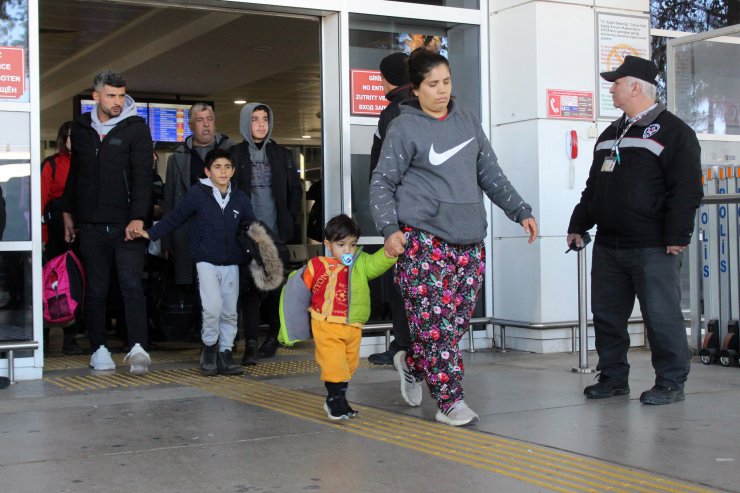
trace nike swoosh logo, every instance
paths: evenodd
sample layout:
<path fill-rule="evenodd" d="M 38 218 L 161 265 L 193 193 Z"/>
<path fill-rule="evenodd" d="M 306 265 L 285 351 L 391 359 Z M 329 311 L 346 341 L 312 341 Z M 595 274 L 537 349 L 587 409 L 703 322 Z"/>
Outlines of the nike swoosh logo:
<path fill-rule="evenodd" d="M 433 166 L 437 166 L 442 164 L 452 157 L 475 138 L 471 138 L 455 147 L 444 152 L 440 153 L 435 152 L 433 144 L 430 148 L 429 155 L 429 161 Z"/>

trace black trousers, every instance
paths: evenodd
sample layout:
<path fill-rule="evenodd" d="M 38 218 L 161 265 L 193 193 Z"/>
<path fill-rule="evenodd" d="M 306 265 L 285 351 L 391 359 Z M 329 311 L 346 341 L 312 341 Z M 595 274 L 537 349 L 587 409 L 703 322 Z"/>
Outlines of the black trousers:
<path fill-rule="evenodd" d="M 262 293 L 255 291 L 242 292 L 240 296 L 240 303 L 244 334 L 245 341 L 258 339 L 260 321 L 263 320 L 269 325 L 268 335 L 277 337 L 280 325 L 279 314 L 279 301 L 281 289 L 277 289 L 267 293 Z"/>
<path fill-rule="evenodd" d="M 656 375 L 655 384 L 682 389 L 689 373 L 691 356 L 681 309 L 680 272 L 682 257 L 666 254 L 665 247 L 654 248 L 623 249 L 604 247 L 597 242 L 593 250 L 592 283 L 592 309 L 599 362 L 597 368 L 602 374 L 618 380 L 627 381 L 630 368 L 626 358 L 630 342 L 627 327 L 636 296 L 639 301 L 652 354 L 652 362 Z"/>
<path fill-rule="evenodd" d="M 148 334 L 146 303 L 142 282 L 142 278 L 146 251 L 146 241 L 142 239 L 124 241 L 126 223 L 118 224 L 79 224 L 79 239 L 81 259 L 86 275 L 87 281 L 84 312 L 84 318 L 93 352 L 106 343 L 106 312 L 112 269 L 115 264 L 117 270 L 119 284 L 122 295 L 128 333 L 128 345 L 132 346 L 137 343 L 147 350 Z"/>

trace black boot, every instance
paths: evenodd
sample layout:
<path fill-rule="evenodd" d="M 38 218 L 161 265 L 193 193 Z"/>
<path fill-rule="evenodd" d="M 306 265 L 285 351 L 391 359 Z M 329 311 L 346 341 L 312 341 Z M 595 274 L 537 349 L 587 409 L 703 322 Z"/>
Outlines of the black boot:
<path fill-rule="evenodd" d="M 81 355 L 83 352 L 76 339 L 76 326 L 64 328 L 62 350 L 63 354 L 68 355 Z"/>
<path fill-rule="evenodd" d="M 218 370 L 217 365 L 217 360 L 218 346 L 219 345 L 215 344 L 211 346 L 204 345 L 201 356 L 201 366 L 202 374 L 208 376 L 213 376 L 217 374 Z"/>
<path fill-rule="evenodd" d="M 255 366 L 258 362 L 258 345 L 256 340 L 247 340 L 245 344 L 245 351 L 244 355 L 242 359 L 242 365 L 247 366 Z"/>
<path fill-rule="evenodd" d="M 259 355 L 263 357 L 274 357 L 279 346 L 278 338 L 274 335 L 268 335 L 267 337 L 259 349 Z"/>
<path fill-rule="evenodd" d="M 217 371 L 219 375 L 240 375 L 244 373 L 244 369 L 233 361 L 233 356 L 231 350 L 227 350 L 222 352 L 218 352 L 217 357 Z"/>

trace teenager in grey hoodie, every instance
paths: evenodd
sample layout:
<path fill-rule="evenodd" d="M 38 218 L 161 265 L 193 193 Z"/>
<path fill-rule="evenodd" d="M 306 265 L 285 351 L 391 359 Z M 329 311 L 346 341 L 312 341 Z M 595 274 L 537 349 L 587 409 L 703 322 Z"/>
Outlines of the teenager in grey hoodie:
<path fill-rule="evenodd" d="M 401 105 L 401 114 L 390 124 L 370 186 L 370 207 L 376 226 L 385 238 L 385 248 L 389 255 L 400 255 L 395 274 L 405 302 L 411 335 L 411 349 L 396 353 L 393 362 L 400 374 L 402 396 L 410 406 L 419 406 L 422 397 L 421 380 L 425 380 L 438 405 L 437 421 L 456 426 L 472 424 L 479 418 L 465 403 L 461 382 L 464 367 L 458 343 L 468 329 L 470 319 L 484 275 L 485 252 L 483 243 L 487 226 L 483 198 L 483 192 L 512 220 L 522 224 L 531 244 L 537 237 L 537 225 L 529 206 L 518 194 L 502 171 L 480 124 L 473 114 L 458 107 L 451 99 L 451 77 L 447 58 L 422 48 L 412 52 L 408 62 L 412 92 L 416 99 Z"/>
<path fill-rule="evenodd" d="M 270 139 L 273 129 L 274 119 L 270 106 L 255 102 L 244 105 L 240 114 L 240 131 L 245 140 L 230 149 L 236 171 L 235 180 L 238 185 L 250 198 L 256 218 L 263 222 L 270 228 L 284 262 L 288 262 L 286 244 L 293 240 L 296 219 L 301 209 L 303 193 L 299 175 L 291 151 Z M 264 293 L 257 289 L 246 266 L 241 266 L 240 299 L 245 338 L 245 352 L 242 362 L 246 365 L 257 364 L 257 356 L 266 357 L 274 356 L 278 348 L 277 334 L 280 326 L 278 312 L 280 288 Z M 258 326 L 261 318 L 269 325 L 269 332 L 262 345 L 257 349 Z"/>

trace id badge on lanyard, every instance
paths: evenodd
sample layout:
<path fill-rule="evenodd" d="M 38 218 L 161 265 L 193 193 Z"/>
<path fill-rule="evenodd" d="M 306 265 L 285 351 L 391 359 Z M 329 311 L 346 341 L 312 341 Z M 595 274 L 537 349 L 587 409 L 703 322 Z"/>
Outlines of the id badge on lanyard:
<path fill-rule="evenodd" d="M 604 160 L 601 167 L 601 172 L 613 172 L 614 169 L 617 163 L 616 158 L 613 156 L 607 156 Z"/>

